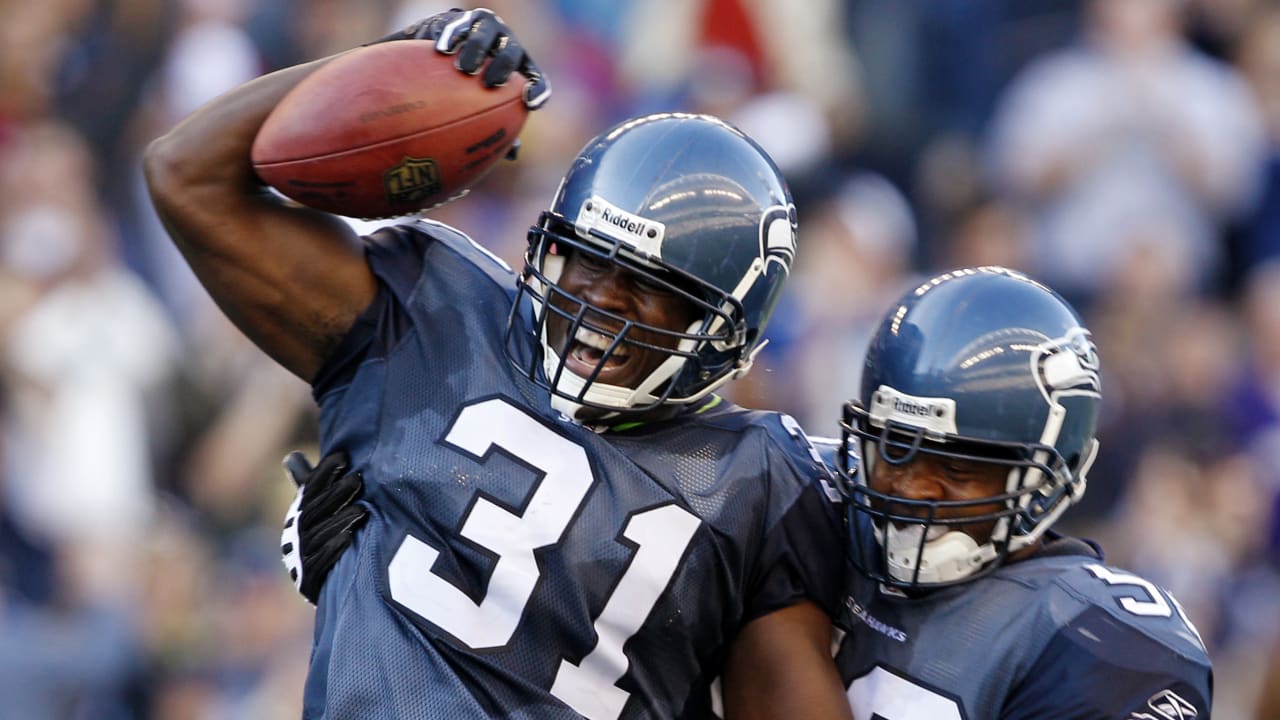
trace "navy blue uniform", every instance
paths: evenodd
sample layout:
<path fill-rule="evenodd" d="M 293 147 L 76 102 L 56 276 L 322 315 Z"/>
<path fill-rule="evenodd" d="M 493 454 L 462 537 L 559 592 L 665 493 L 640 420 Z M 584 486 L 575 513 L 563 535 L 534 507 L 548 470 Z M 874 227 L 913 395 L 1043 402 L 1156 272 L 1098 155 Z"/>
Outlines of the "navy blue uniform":
<path fill-rule="evenodd" d="M 1171 594 L 1128 571 L 1105 566 L 1096 547 L 1077 539 L 1057 537 L 1034 556 L 1005 565 L 986 577 L 912 598 L 870 580 L 853 568 L 847 569 L 845 606 L 837 625 L 847 631 L 836 656 L 855 717 L 900 720 L 1040 720 L 1044 718 L 1163 720 L 1210 717 L 1212 669 L 1201 639 Z M 872 532 L 865 516 L 860 516 L 852 532 Z M 876 546 L 870 537 L 864 547 Z"/>
<path fill-rule="evenodd" d="M 502 345 L 516 278 L 506 266 L 451 228 L 427 222 L 381 230 L 368 239 L 367 258 L 382 287 L 316 382 L 323 449 L 345 448 L 363 475 L 371 517 L 329 577 L 319 598 L 314 652 L 304 700 L 306 718 L 596 718 L 703 717 L 710 713 L 710 683 L 719 674 L 728 645 L 744 622 L 808 598 L 834 611 L 842 562 L 829 551 L 840 542 L 830 499 L 818 482 L 820 463 L 794 425 L 778 414 L 747 411 L 715 398 L 672 420 L 599 434 L 552 411 L 547 395 L 512 368 Z"/>

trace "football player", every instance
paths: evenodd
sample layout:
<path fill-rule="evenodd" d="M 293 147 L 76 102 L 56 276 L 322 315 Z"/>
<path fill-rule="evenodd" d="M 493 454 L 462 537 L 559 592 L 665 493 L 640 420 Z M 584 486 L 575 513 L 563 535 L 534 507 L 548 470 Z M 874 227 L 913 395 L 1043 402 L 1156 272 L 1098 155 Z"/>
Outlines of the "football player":
<path fill-rule="evenodd" d="M 547 210 L 531 229 L 524 267 L 518 274 L 458 230 L 424 219 L 357 238 L 341 219 L 278 201 L 252 174 L 249 159 L 254 135 L 276 103 L 324 60 L 268 74 L 213 101 L 148 148 L 144 164 L 154 204 L 178 246 L 219 305 L 264 351 L 311 384 L 320 409 L 321 446 L 334 458 L 316 469 L 349 499 L 358 487 L 344 483 L 343 449 L 363 479 L 363 514 L 337 526 L 351 542 L 318 589 L 315 644 L 305 691 L 305 718 L 659 718 L 708 716 L 713 680 L 722 674 L 727 717 L 849 717 L 831 653 L 831 618 L 839 598 L 839 514 L 818 480 L 822 465 L 801 433 L 781 415 L 736 408 L 713 391 L 749 368 L 795 252 L 795 209 L 776 167 L 757 145 L 731 126 L 708 116 L 663 113 L 622 123 L 590 142 L 573 162 Z M 504 83 L 515 69 L 526 74 L 529 107 L 543 103 L 550 88 L 505 25 L 489 11 L 451 11 L 391 37 L 430 40 L 486 85 Z"/>
<path fill-rule="evenodd" d="M 845 405 L 836 471 L 846 493 L 851 566 L 841 625 L 849 631 L 837 656 L 855 717 L 913 719 L 1121 718 L 1143 720 L 1209 717 L 1212 683 L 1211 663 L 1196 630 L 1169 592 L 1132 573 L 1106 565 L 1097 545 L 1053 533 L 1052 525 L 1085 491 L 1086 475 L 1098 446 L 1094 436 L 1101 393 L 1099 358 L 1089 333 L 1059 295 L 1025 276 L 1002 268 L 980 267 L 938 275 L 905 294 L 882 321 L 866 355 L 860 397 Z"/>

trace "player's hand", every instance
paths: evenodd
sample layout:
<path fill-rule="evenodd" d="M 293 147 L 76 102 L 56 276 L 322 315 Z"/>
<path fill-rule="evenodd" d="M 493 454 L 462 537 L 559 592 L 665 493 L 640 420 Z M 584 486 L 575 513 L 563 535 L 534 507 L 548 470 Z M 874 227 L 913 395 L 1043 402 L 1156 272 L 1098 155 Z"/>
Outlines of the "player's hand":
<path fill-rule="evenodd" d="M 383 38 L 376 42 L 410 39 L 434 40 L 437 51 L 446 54 L 457 54 L 455 65 L 463 72 L 474 75 L 483 71 L 482 82 L 489 87 L 504 85 L 513 72 L 519 72 L 527 79 L 523 93 L 524 102 L 531 111 L 541 107 L 551 95 L 550 83 L 504 21 L 491 10 L 483 9 L 464 10 L 455 8 L 428 18 Z"/>
<path fill-rule="evenodd" d="M 369 509 L 356 502 L 363 493 L 363 481 L 359 472 L 349 472 L 349 461 L 345 452 L 339 451 L 326 455 L 314 469 L 303 454 L 295 451 L 285 457 L 284 466 L 297 488 L 297 494 L 286 514 L 281 540 L 283 561 L 297 589 L 310 603 L 315 604 L 323 583 L 341 555 L 351 543 L 355 531 L 368 517 Z"/>

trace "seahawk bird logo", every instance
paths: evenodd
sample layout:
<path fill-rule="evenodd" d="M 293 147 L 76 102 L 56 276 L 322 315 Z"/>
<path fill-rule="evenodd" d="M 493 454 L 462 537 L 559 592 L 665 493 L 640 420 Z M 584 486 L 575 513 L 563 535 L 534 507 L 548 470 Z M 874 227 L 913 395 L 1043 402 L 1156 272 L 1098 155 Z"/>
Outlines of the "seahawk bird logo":
<path fill-rule="evenodd" d="M 776 263 L 782 266 L 782 271 L 788 274 L 796 253 L 796 211 L 794 205 L 774 206 L 767 209 L 762 216 L 760 227 L 760 254 L 765 263 L 764 272 L 768 274 L 769 266 Z"/>
<path fill-rule="evenodd" d="M 1056 395 L 1100 395 L 1099 361 L 1097 351 L 1089 332 L 1085 328 L 1075 327 L 1063 336 L 1040 344 L 1032 354 L 1031 361 L 1041 391 L 1047 400 Z"/>

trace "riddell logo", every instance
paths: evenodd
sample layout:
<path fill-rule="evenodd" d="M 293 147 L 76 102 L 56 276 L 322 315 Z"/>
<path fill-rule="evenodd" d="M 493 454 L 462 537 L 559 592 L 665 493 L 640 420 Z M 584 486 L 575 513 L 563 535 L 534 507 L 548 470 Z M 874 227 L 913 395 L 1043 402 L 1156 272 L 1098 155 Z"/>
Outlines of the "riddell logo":
<path fill-rule="evenodd" d="M 602 220 L 626 232 L 636 235 L 642 235 L 646 234 L 647 226 L 643 221 L 607 207 L 602 209 L 601 216 Z M 647 232 L 652 233 L 651 229 Z"/>
<path fill-rule="evenodd" d="M 896 413 L 900 413 L 912 415 L 920 417 L 929 417 L 937 414 L 933 406 L 917 403 L 899 398 L 893 398 L 893 409 Z"/>
<path fill-rule="evenodd" d="M 618 242 L 642 256 L 661 258 L 666 229 L 664 223 L 623 210 L 601 197 L 593 195 L 583 202 L 574 223 L 576 231 L 585 238 L 592 233 Z"/>
<path fill-rule="evenodd" d="M 886 385 L 882 385 L 872 394 L 870 412 L 872 421 L 879 427 L 884 427 L 886 423 L 896 422 L 921 429 L 935 436 L 956 433 L 956 401 L 950 398 L 940 397 L 914 396 L 899 392 Z"/>

